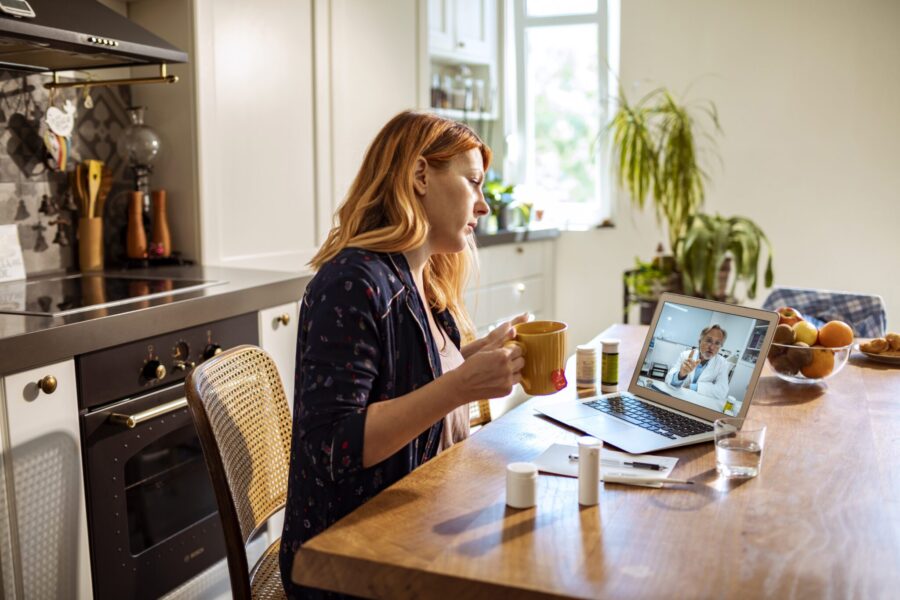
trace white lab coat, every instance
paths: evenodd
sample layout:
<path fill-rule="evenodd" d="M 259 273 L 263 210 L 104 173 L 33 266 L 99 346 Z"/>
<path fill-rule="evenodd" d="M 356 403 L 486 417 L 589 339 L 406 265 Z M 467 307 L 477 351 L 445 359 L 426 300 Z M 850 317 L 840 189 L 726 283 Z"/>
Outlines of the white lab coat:
<path fill-rule="evenodd" d="M 728 394 L 729 386 L 728 376 L 731 365 L 718 354 L 712 357 L 702 372 L 697 383 L 697 392 L 721 400 L 725 400 Z M 681 353 L 678 360 L 667 373 L 665 382 L 672 386 L 672 377 L 679 372 L 682 362 L 686 360 L 692 352 L 697 351 L 690 349 Z M 680 387 L 689 388 L 693 382 L 694 372 L 691 371 Z"/>

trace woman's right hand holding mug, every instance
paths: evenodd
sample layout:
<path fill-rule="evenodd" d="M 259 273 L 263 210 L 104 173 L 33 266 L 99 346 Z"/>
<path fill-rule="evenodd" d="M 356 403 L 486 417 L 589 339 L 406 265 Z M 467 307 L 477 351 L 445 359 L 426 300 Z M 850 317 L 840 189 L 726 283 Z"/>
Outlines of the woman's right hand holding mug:
<path fill-rule="evenodd" d="M 477 352 L 464 361 L 462 365 L 452 372 L 458 377 L 459 391 L 466 402 L 506 396 L 512 391 L 512 387 L 521 381 L 521 372 L 525 364 L 522 349 L 519 345 L 510 344 L 501 348 Z"/>

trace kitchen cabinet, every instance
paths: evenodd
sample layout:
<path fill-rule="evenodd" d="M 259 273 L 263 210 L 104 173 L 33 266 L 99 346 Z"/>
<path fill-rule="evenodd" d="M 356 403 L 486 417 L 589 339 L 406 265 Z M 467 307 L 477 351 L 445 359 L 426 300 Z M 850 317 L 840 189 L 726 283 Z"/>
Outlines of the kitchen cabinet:
<path fill-rule="evenodd" d="M 505 142 L 501 127 L 495 127 L 489 123 L 499 118 L 501 105 L 500 84 L 503 66 L 499 58 L 502 6 L 495 0 L 420 0 L 426 27 L 424 33 L 427 37 L 427 92 L 422 96 L 420 105 L 430 107 L 432 111 L 447 118 L 464 122 L 474 129 L 495 150 L 495 164 L 502 164 Z"/>
<path fill-rule="evenodd" d="M 289 303 L 259 311 L 259 344 L 274 360 L 281 376 L 289 408 L 293 413 L 295 363 L 300 301 Z M 284 514 L 283 509 L 270 517 L 267 526 L 267 544 L 261 544 L 256 552 L 261 553 L 270 544 L 281 536 L 284 522 Z"/>
<path fill-rule="evenodd" d="M 331 227 L 331 217 L 352 182 L 368 144 L 388 119 L 402 110 L 416 107 L 427 71 L 416 0 L 398 0 L 387 3 L 364 0 L 256 0 L 138 0 L 127 5 L 130 18 L 178 46 L 192 49 L 189 65 L 173 65 L 170 70 L 182 79 L 176 86 L 134 86 L 134 102 L 151 106 L 148 123 L 159 129 L 166 145 L 154 173 L 154 184 L 170 188 L 174 246 L 206 264 L 302 272 Z"/>
<path fill-rule="evenodd" d="M 170 70 L 181 78 L 175 86 L 135 86 L 132 91 L 135 102 L 149 106 L 148 123 L 158 128 L 165 144 L 153 176 L 154 184 L 170 188 L 173 246 L 185 251 L 186 256 L 210 265 L 302 271 L 319 244 L 314 118 L 313 43 L 313 0 L 286 2 L 279 0 L 143 0 L 129 4 L 129 17 L 178 46 L 192 49 L 188 65 L 173 65 Z"/>
<path fill-rule="evenodd" d="M 553 267 L 555 242 L 549 240 L 493 246 L 478 250 L 481 270 L 477 279 L 472 281 L 465 294 L 466 305 L 479 332 L 487 331 L 496 324 L 527 311 L 535 315 L 536 319 L 553 319 L 554 283 Z"/>
<path fill-rule="evenodd" d="M 453 62 L 490 65 L 496 63 L 497 47 L 497 0 L 428 0 L 427 6 L 428 16 L 429 51 L 431 55 Z"/>
<path fill-rule="evenodd" d="M 299 301 L 286 304 L 259 311 L 259 335 L 260 347 L 270 354 L 277 366 L 280 374 L 289 406 L 293 409 L 293 401 L 295 357 L 299 316 Z"/>
<path fill-rule="evenodd" d="M 4 598 L 91 598 L 92 592 L 83 476 L 81 465 L 81 448 L 74 360 L 65 361 L 7 376 L 2 380 L 0 406 L 5 408 L 6 424 L 3 443 L 6 507 L 2 520 L 7 526 L 3 566 Z"/>
<path fill-rule="evenodd" d="M 525 312 L 533 314 L 535 319 L 546 319 L 551 320 L 555 318 L 554 298 L 555 279 L 553 267 L 556 243 L 552 240 L 539 241 L 491 246 L 479 250 L 480 273 L 476 279 L 472 280 L 464 296 L 466 306 L 475 324 L 479 337 L 485 335 L 497 324 Z M 492 418 L 497 418 L 529 397 L 517 385 L 512 394 L 503 398 L 491 399 L 490 404 Z"/>

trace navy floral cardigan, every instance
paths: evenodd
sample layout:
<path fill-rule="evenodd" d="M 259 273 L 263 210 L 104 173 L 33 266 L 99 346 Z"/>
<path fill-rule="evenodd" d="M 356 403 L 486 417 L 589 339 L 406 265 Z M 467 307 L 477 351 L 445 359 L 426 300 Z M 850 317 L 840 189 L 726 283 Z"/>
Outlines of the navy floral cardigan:
<path fill-rule="evenodd" d="M 290 580 L 293 557 L 299 546 L 435 455 L 444 421 L 438 421 L 391 457 L 367 469 L 362 466 L 363 438 L 367 407 L 372 403 L 402 396 L 432 381 L 441 374 L 441 363 L 422 302 L 414 284 L 407 261 L 402 254 L 386 254 L 347 248 L 320 269 L 308 286 L 302 302 L 296 358 L 294 412 L 288 496 L 281 547 L 281 574 L 290 598 L 340 597 L 293 585 Z M 450 314 L 446 311 L 433 315 L 459 348 L 460 333 Z"/>

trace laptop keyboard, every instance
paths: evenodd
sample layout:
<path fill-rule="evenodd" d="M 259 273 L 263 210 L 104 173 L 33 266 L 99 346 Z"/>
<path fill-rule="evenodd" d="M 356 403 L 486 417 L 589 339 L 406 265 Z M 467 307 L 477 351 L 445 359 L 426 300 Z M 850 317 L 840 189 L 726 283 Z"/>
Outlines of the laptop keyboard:
<path fill-rule="evenodd" d="M 646 403 L 634 397 L 621 395 L 601 398 L 584 403 L 584 405 L 618 418 L 670 439 L 676 439 L 680 437 L 687 437 L 712 431 L 712 426 L 660 408 L 651 404 Z"/>

